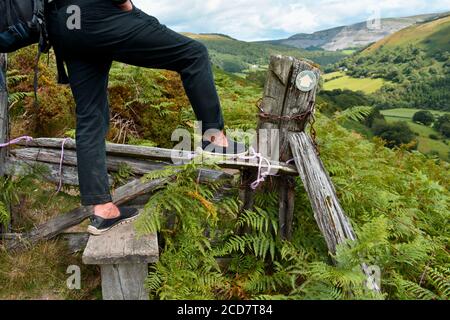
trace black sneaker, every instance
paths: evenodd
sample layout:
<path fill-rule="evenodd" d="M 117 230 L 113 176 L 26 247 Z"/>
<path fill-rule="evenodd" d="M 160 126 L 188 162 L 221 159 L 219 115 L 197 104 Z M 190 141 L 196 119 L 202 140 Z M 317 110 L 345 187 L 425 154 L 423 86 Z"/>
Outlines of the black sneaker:
<path fill-rule="evenodd" d="M 219 146 L 213 142 L 204 140 L 202 142 L 202 152 L 207 155 L 219 156 L 230 157 L 235 157 L 244 156 L 248 154 L 248 150 L 244 144 L 237 142 L 227 137 L 228 143 L 228 147 Z"/>
<path fill-rule="evenodd" d="M 88 231 L 91 235 L 98 236 L 103 234 L 115 227 L 124 224 L 129 223 L 135 220 L 139 215 L 139 210 L 134 208 L 124 207 L 119 208 L 120 212 L 120 216 L 116 218 L 112 219 L 105 219 L 98 216 L 94 215 L 90 218 L 91 222 L 90 226 L 88 227 Z"/>

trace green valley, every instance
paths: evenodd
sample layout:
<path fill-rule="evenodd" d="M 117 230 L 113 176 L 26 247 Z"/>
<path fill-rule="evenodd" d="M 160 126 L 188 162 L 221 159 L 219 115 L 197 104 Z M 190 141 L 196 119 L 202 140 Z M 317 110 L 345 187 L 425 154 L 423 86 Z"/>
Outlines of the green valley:
<path fill-rule="evenodd" d="M 433 154 L 437 155 L 443 159 L 450 159 L 450 139 L 443 136 L 435 129 L 432 127 L 413 122 L 413 115 L 420 111 L 419 109 L 390 109 L 388 110 L 382 110 L 381 113 L 388 123 L 394 123 L 398 121 L 406 122 L 413 132 L 417 134 L 418 143 L 418 150 L 425 154 Z M 432 111 L 436 118 L 446 115 L 450 116 L 450 112 L 446 112 Z"/>
<path fill-rule="evenodd" d="M 442 159 L 448 160 L 450 152 L 448 137 L 443 134 L 442 130 L 419 124 L 413 122 L 413 115 L 422 110 L 428 110 L 433 114 L 436 121 L 440 118 L 447 124 L 450 117 L 442 117 L 450 111 L 450 16 L 445 16 L 434 20 L 418 23 L 391 35 L 379 41 L 333 65 L 327 65 L 324 77 L 324 87 L 325 92 L 321 93 L 327 103 L 333 106 L 329 110 L 346 109 L 353 106 L 348 104 L 353 91 L 366 95 L 364 105 L 372 106 L 375 110 L 371 120 L 364 124 L 372 131 L 368 134 L 367 128 L 362 128 L 360 124 L 346 124 L 351 128 L 370 137 L 376 131 L 385 138 L 401 135 L 412 137 L 416 135 L 414 139 L 418 143 L 409 145 L 426 154 L 437 155 Z M 407 123 L 408 127 L 400 127 L 400 123 Z M 401 138 L 394 145 L 401 143 Z M 450 122 L 443 127 L 450 126 Z M 356 98 L 361 101 L 361 96 Z"/>
<path fill-rule="evenodd" d="M 225 35 L 217 34 L 202 34 L 184 33 L 188 36 L 200 41 L 205 44 L 208 48 L 212 62 L 225 71 L 242 75 L 253 71 L 266 70 L 270 55 L 279 54 L 308 59 L 323 66 L 331 63 L 335 63 L 348 56 L 351 51 L 343 52 L 333 52 L 321 50 L 312 51 L 281 45 L 240 41 Z"/>
<path fill-rule="evenodd" d="M 354 78 L 345 74 L 344 72 L 334 72 L 324 75 L 324 89 L 329 91 L 337 89 L 344 89 L 355 91 L 361 91 L 365 93 L 370 94 L 375 92 L 381 89 L 386 82 L 384 79 L 358 78 Z"/>

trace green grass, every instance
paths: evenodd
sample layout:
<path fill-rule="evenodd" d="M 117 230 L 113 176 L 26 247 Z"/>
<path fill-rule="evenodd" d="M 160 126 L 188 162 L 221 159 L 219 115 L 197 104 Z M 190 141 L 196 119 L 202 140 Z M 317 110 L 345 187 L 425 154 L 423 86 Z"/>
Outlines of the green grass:
<path fill-rule="evenodd" d="M 354 91 L 362 91 L 367 94 L 372 94 L 379 90 L 386 82 L 386 80 L 380 79 L 369 79 L 371 78 L 360 79 L 354 78 L 346 75 L 342 72 L 334 72 L 323 76 L 325 81 L 324 85 L 324 89 L 329 91 L 339 89 L 346 89 Z"/>
<path fill-rule="evenodd" d="M 413 122 L 412 119 L 415 113 L 422 110 L 416 109 L 393 109 L 389 110 L 385 110 L 381 111 L 387 122 L 391 123 L 401 121 L 407 122 L 412 131 L 418 135 L 419 145 L 418 150 L 424 154 L 428 154 L 432 152 L 438 152 L 440 157 L 443 159 L 448 160 L 450 151 L 450 145 L 444 141 L 444 138 L 435 130 L 431 127 L 424 126 Z M 447 113 L 447 112 L 436 111 L 430 110 L 435 116 L 440 116 Z M 433 134 L 441 138 L 439 140 L 434 140 L 429 137 Z"/>
<path fill-rule="evenodd" d="M 417 109 L 399 108 L 401 109 L 397 109 L 383 110 L 382 113 L 384 116 L 391 117 L 399 118 L 412 119 L 415 113 L 416 113 L 424 110 Z M 449 112 L 442 111 L 428 110 L 429 111 L 436 116 L 441 116 Z"/>
<path fill-rule="evenodd" d="M 357 52 L 357 50 L 353 49 L 347 49 L 345 50 L 344 50 L 339 51 L 343 54 L 347 55 L 351 55 Z"/>

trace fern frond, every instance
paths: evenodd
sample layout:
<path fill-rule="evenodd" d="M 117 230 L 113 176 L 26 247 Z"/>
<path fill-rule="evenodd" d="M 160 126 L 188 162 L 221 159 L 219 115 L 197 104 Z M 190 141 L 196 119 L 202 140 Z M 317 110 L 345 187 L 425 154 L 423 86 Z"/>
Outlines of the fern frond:
<path fill-rule="evenodd" d="M 361 121 L 367 118 L 373 111 L 373 107 L 363 106 L 359 106 L 351 108 L 350 108 L 338 113 L 334 116 L 334 120 L 337 122 L 341 123 L 349 120 L 356 121 Z"/>

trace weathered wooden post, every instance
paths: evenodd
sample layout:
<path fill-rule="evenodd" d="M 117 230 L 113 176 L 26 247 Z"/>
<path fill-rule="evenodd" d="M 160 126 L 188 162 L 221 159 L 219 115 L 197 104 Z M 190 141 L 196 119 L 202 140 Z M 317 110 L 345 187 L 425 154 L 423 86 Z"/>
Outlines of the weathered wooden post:
<path fill-rule="evenodd" d="M 8 97 L 6 77 L 7 63 L 7 55 L 0 52 L 0 144 L 7 142 L 9 133 L 8 103 Z M 6 175 L 6 166 L 7 148 L 0 148 L 0 177 Z M 0 227 L 0 235 L 4 228 L 1 224 Z M 9 206 L 9 203 L 4 205 Z"/>
<path fill-rule="evenodd" d="M 304 130 L 313 112 L 318 81 L 320 77 L 320 71 L 309 63 L 289 57 L 273 56 L 270 63 L 268 76 L 264 92 L 264 96 L 260 105 L 259 140 L 258 145 L 262 154 L 273 161 L 287 162 L 293 158 L 288 138 L 289 132 L 300 132 Z M 295 178 L 282 175 L 276 178 L 279 192 L 279 221 L 280 227 L 279 234 L 284 239 L 291 239 L 292 235 L 295 192 Z"/>
<path fill-rule="evenodd" d="M 272 150 L 268 156 L 274 161 L 279 160 L 283 162 L 294 160 L 303 183 L 310 199 L 315 218 L 325 239 L 330 253 L 335 255 L 337 246 L 348 240 L 357 240 L 354 231 L 340 204 L 333 184 L 318 154 L 314 143 L 310 136 L 305 133 L 305 129 L 314 115 L 315 109 L 315 102 L 320 76 L 320 71 L 310 63 L 290 57 L 278 56 L 272 56 L 270 65 L 268 77 L 262 102 L 260 108 L 260 120 L 259 129 L 271 130 L 279 129 L 279 158 L 273 153 L 273 140 L 269 139 L 262 141 L 263 149 Z M 295 184 L 292 177 L 282 176 L 277 176 L 280 202 L 279 210 L 280 236 L 285 239 L 290 239 L 292 232 L 292 225 L 294 208 Z M 366 265 L 362 263 L 362 269 L 371 280 L 370 273 Z M 376 291 L 380 291 L 372 279 L 371 287 Z M 272 144 L 269 148 L 265 144 Z M 262 135 L 268 135 L 260 133 L 260 140 Z"/>
<path fill-rule="evenodd" d="M 8 138 L 9 123 L 8 118 L 8 98 L 6 78 L 7 60 L 7 55 L 0 53 L 0 144 L 5 143 Z M 4 149 L 0 149 L 0 176 L 6 175 L 5 167 L 7 152 L 6 148 L 2 148 Z"/>

